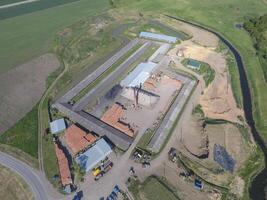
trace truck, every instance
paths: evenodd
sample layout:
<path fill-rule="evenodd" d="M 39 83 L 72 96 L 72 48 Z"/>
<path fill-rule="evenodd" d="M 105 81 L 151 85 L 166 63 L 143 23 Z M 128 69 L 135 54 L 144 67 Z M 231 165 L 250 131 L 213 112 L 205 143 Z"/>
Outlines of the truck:
<path fill-rule="evenodd" d="M 104 176 L 104 174 L 108 172 L 113 166 L 113 163 L 109 160 L 107 161 L 100 166 L 98 167 L 93 170 L 93 174 L 95 177 L 95 181 L 99 180 L 100 178 Z"/>

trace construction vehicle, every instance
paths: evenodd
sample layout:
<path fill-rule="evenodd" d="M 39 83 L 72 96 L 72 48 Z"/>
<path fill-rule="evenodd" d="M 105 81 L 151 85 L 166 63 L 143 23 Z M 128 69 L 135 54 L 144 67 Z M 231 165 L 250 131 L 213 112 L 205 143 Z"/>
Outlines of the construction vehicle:
<path fill-rule="evenodd" d="M 113 166 L 113 163 L 109 160 L 105 162 L 100 166 L 94 169 L 92 173 L 95 177 L 94 181 L 95 180 L 96 181 L 100 179 L 100 178 L 104 176 L 104 174 L 108 172 Z"/>

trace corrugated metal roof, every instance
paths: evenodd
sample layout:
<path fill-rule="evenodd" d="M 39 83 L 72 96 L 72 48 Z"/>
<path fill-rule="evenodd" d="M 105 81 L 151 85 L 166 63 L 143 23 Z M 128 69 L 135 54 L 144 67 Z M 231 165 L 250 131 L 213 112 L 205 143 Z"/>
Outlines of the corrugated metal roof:
<path fill-rule="evenodd" d="M 64 119 L 62 118 L 60 119 L 54 120 L 54 121 L 50 123 L 50 129 L 52 134 L 56 134 L 66 129 L 66 125 Z"/>
<path fill-rule="evenodd" d="M 158 34 L 149 32 L 140 32 L 139 37 L 152 39 L 156 40 L 163 41 L 170 43 L 176 43 L 177 39 L 176 37 L 166 35 L 162 34 Z"/>
<path fill-rule="evenodd" d="M 140 63 L 126 78 L 122 80 L 120 84 L 125 87 L 125 86 L 129 87 L 133 87 L 141 85 L 140 84 L 140 83 L 142 84 L 149 78 L 150 74 L 156 66 L 157 64 L 152 62 L 149 62 L 145 63 Z"/>
<path fill-rule="evenodd" d="M 80 155 L 75 159 L 77 163 L 78 163 L 80 167 L 87 171 L 91 170 L 93 168 L 102 160 L 112 152 L 112 150 L 106 141 L 102 138 L 101 139 L 97 141 L 95 145 L 82 154 Z"/>

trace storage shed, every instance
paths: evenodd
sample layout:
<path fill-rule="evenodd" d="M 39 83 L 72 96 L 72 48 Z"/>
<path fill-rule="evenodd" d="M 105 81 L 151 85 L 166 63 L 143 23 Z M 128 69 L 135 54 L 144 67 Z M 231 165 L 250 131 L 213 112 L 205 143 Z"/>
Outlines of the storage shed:
<path fill-rule="evenodd" d="M 56 134 L 61 132 L 65 130 L 66 129 L 66 125 L 64 119 L 62 118 L 60 119 L 55 120 L 50 123 L 50 130 L 52 134 Z"/>
<path fill-rule="evenodd" d="M 149 32 L 140 32 L 139 37 L 153 40 L 161 41 L 169 43 L 175 43 L 177 42 L 177 38 L 175 37 L 162 34 L 158 34 Z"/>
<path fill-rule="evenodd" d="M 112 151 L 112 150 L 108 143 L 102 138 L 96 142 L 94 146 L 93 146 L 83 153 L 81 154 L 75 159 L 79 166 L 87 172 L 93 168 L 99 163 L 107 157 Z"/>
<path fill-rule="evenodd" d="M 139 85 L 144 83 L 150 76 L 152 72 L 156 66 L 157 64 L 152 62 L 148 62 L 146 63 L 140 63 L 126 78 L 121 81 L 121 86 L 126 87 L 132 87 L 139 86 Z"/>

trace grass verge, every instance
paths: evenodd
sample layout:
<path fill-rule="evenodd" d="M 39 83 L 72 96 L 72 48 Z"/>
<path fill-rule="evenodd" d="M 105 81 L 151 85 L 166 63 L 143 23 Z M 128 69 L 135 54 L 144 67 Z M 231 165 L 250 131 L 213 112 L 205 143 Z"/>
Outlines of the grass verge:
<path fill-rule="evenodd" d="M 130 179 L 130 182 L 128 188 L 136 200 L 161 200 L 165 199 L 172 200 L 179 200 L 179 198 L 176 191 L 165 180 L 159 178 L 154 176 L 150 176 L 152 177 L 148 177 L 142 184 L 139 180 Z"/>
<path fill-rule="evenodd" d="M 31 156 L 35 158 L 38 158 L 38 135 L 37 128 L 38 124 L 37 113 L 37 106 L 35 106 L 31 111 L 16 124 L 11 128 L 1 135 L 0 136 L 0 143 L 12 146 L 22 150 Z"/>

